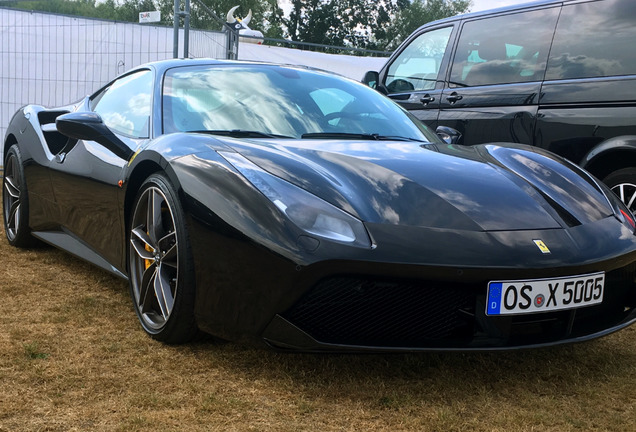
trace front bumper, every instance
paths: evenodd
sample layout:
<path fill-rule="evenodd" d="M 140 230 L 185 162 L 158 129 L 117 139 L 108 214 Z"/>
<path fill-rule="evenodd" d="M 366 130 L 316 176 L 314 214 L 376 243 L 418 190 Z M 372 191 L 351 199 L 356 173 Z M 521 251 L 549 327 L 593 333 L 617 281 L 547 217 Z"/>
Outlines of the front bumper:
<path fill-rule="evenodd" d="M 432 280 L 399 279 L 349 275 L 331 277 L 321 280 L 289 309 L 274 318 L 263 334 L 264 340 L 273 348 L 308 351 L 417 351 L 444 350 L 492 350 L 547 346 L 596 338 L 618 330 L 636 321 L 636 263 L 607 272 L 604 300 L 602 304 L 569 310 L 513 316 L 485 316 L 485 302 L 487 281 L 466 283 Z"/>
<path fill-rule="evenodd" d="M 366 224 L 377 247 L 372 249 L 354 248 L 322 241 L 318 249 L 306 250 L 294 237 L 280 234 L 264 242 L 264 234 L 275 234 L 253 223 L 255 231 L 238 230 L 210 214 L 200 214 L 189 221 L 197 284 L 195 315 L 201 329 L 219 338 L 240 342 L 267 344 L 280 349 L 311 351 L 358 351 L 481 350 L 510 349 L 551 345 L 599 337 L 631 324 L 636 318 L 636 237 L 613 218 L 565 230 L 493 232 L 466 232 L 395 226 Z M 530 315 L 486 317 L 485 311 L 488 281 L 553 278 L 594 273 L 600 271 L 607 273 L 603 304 L 576 309 Z M 543 239 L 553 253 L 544 255 L 532 239 Z"/>

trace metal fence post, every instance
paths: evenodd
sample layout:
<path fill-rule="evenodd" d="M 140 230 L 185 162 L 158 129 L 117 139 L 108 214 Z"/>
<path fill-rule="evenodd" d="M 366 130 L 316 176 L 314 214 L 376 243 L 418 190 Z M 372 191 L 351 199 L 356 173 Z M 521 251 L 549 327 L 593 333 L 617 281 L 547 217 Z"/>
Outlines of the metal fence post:
<path fill-rule="evenodd" d="M 184 58 L 189 58 L 189 41 L 190 19 L 190 0 L 185 0 L 184 26 Z"/>
<path fill-rule="evenodd" d="M 180 9 L 180 0 L 174 0 L 174 35 L 173 58 L 179 58 L 179 30 L 180 18 L 184 17 L 184 44 L 183 55 L 185 59 L 189 56 L 189 38 L 190 16 L 190 0 L 185 0 L 185 10 L 183 13 Z"/>
<path fill-rule="evenodd" d="M 173 19 L 174 23 L 173 25 L 174 29 L 173 50 L 173 58 L 178 58 L 179 31 L 179 24 L 180 4 L 180 0 L 174 0 L 174 15 Z"/>
<path fill-rule="evenodd" d="M 230 23 L 226 22 L 224 30 L 227 34 L 227 51 L 226 58 L 230 60 L 234 60 L 238 59 L 239 35 L 239 30 L 242 28 L 240 23 L 238 22 Z"/>

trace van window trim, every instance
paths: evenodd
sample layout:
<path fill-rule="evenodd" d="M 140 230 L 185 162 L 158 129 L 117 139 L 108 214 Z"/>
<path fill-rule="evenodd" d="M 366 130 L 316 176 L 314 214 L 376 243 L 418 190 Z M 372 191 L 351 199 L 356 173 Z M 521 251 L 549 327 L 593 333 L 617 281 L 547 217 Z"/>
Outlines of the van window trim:
<path fill-rule="evenodd" d="M 556 2 L 510 10 L 506 10 L 495 13 L 463 18 L 459 21 L 458 31 L 453 42 L 452 52 L 452 56 L 449 60 L 447 67 L 446 74 L 444 78 L 444 85 L 443 89 L 450 91 L 463 88 L 465 87 L 451 87 L 451 81 L 450 81 L 452 66 L 459 44 L 459 40 L 466 24 L 477 21 L 487 19 L 509 15 L 514 15 L 540 10 L 553 9 L 558 8 L 557 16 L 551 36 L 547 53 L 546 65 L 543 71 L 542 78 L 531 82 L 544 82 L 546 76 L 548 61 L 550 57 L 554 40 L 556 30 L 562 13 L 563 1 Z M 489 84 L 486 86 L 495 85 L 510 85 L 519 83 L 505 83 L 501 84 Z M 599 1 L 597 0 L 580 0 L 580 2 Z"/>
<path fill-rule="evenodd" d="M 440 69 L 437 80 L 433 89 L 423 90 L 417 90 L 388 93 L 392 95 L 424 93 L 434 91 L 439 91 L 443 90 L 447 79 L 448 69 L 450 57 L 449 51 L 455 51 L 452 49 L 448 49 L 455 45 L 455 41 L 458 31 L 458 23 L 461 23 L 461 18 L 453 21 L 447 21 L 434 25 L 421 27 L 410 35 L 396 50 L 390 59 L 382 68 L 380 74 L 380 82 L 382 86 L 386 87 L 386 80 L 388 73 L 390 67 L 411 43 L 425 33 L 450 27 L 452 28 L 451 32 L 449 36 L 449 41 L 440 65 Z"/>

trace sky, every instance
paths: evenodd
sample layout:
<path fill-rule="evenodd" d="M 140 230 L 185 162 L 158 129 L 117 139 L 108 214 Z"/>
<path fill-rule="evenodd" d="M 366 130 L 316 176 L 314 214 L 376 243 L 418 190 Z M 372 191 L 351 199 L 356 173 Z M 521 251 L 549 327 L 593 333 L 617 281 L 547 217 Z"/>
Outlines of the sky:
<path fill-rule="evenodd" d="M 473 0 L 473 5 L 471 9 L 473 12 L 501 7 L 510 5 L 526 3 L 532 0 Z"/>

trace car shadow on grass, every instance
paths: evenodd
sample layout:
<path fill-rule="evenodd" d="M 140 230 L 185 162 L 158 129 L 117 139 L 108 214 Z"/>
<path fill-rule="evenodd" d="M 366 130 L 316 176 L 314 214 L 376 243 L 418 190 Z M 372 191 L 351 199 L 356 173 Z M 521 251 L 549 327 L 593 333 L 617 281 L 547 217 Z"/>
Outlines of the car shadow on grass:
<path fill-rule="evenodd" d="M 531 406 L 536 398 L 548 399 L 593 394 L 609 386 L 619 393 L 622 383 L 633 382 L 636 375 L 636 350 L 633 343 L 634 329 L 627 329 L 614 335 L 583 343 L 548 348 L 493 352 L 448 352 L 378 355 L 306 354 L 284 353 L 248 348 L 230 343 L 205 342 L 175 349 L 185 349 L 204 357 L 214 365 L 231 364 L 231 373 L 242 379 L 264 382 L 302 394 L 306 397 L 326 397 L 343 401 L 374 399 L 375 403 L 391 408 L 401 408 L 418 405 L 424 401 L 433 402 L 482 400 L 485 405 L 501 398 L 523 401 Z"/>

